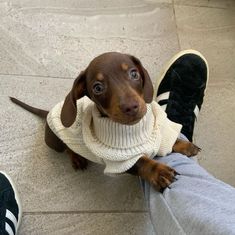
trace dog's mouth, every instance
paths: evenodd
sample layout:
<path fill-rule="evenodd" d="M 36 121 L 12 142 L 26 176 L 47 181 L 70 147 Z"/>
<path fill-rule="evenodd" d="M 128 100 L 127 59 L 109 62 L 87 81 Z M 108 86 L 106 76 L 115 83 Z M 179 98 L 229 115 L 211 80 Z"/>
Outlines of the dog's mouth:
<path fill-rule="evenodd" d="M 118 115 L 112 114 L 114 115 L 108 115 L 111 120 L 118 123 L 125 125 L 134 125 L 138 123 L 143 118 L 147 111 L 147 109 L 145 105 L 135 116 L 130 116 L 123 113 L 120 114 L 120 112 Z"/>
<path fill-rule="evenodd" d="M 133 120 L 121 121 L 118 123 L 125 125 L 134 125 L 138 123 L 142 118 L 139 118 L 132 121 Z"/>
<path fill-rule="evenodd" d="M 138 123 L 143 117 L 145 115 L 140 115 L 142 116 L 132 118 L 128 117 L 129 118 L 123 117 L 118 117 L 114 115 L 115 116 L 107 115 L 103 115 L 103 117 L 105 117 L 109 118 L 114 122 L 124 125 L 134 125 Z"/>
<path fill-rule="evenodd" d="M 136 124 L 143 118 L 147 111 L 147 109 L 146 105 L 142 105 L 139 110 L 135 115 L 129 115 L 123 112 L 122 113 L 120 109 L 114 110 L 106 110 L 99 106 L 98 105 L 98 109 L 100 112 L 102 117 L 107 117 L 111 119 L 111 120 L 120 124 L 127 125 L 134 125 Z"/>

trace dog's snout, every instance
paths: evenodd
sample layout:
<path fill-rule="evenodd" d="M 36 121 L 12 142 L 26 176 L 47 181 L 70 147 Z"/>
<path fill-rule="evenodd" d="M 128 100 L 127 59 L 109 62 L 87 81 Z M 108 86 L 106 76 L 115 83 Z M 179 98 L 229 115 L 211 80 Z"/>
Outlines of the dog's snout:
<path fill-rule="evenodd" d="M 120 107 L 123 113 L 129 116 L 133 116 L 137 115 L 137 114 L 139 110 L 139 103 L 135 101 L 131 102 L 130 102 L 122 104 Z"/>

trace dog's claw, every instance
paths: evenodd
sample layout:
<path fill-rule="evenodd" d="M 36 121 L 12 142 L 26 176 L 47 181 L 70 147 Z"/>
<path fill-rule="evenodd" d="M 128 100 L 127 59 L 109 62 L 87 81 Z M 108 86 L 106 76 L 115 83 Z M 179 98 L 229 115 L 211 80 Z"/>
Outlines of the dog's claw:
<path fill-rule="evenodd" d="M 163 188 L 162 188 L 158 191 L 161 193 L 163 193 L 165 189 Z"/>
<path fill-rule="evenodd" d="M 175 181 L 179 180 L 175 177 L 173 177 L 173 180 Z"/>
<path fill-rule="evenodd" d="M 169 189 L 171 189 L 171 186 L 167 185 L 169 186 L 165 186 L 167 187 L 165 188 L 162 188 L 158 191 L 161 193 L 163 193 L 165 189 L 168 188 Z"/>

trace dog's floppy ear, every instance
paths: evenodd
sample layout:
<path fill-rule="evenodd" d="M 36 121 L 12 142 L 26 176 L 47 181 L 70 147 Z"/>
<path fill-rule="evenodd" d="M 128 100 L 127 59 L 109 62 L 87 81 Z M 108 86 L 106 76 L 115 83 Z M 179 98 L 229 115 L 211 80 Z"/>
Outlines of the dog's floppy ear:
<path fill-rule="evenodd" d="M 86 77 L 85 72 L 81 72 L 77 78 L 75 80 L 72 88 L 68 95 L 66 97 L 62 108 L 61 115 L 61 120 L 62 124 L 66 127 L 70 127 L 74 122 L 76 118 L 77 112 L 76 100 L 77 100 L 85 95 L 86 95 Z"/>
<path fill-rule="evenodd" d="M 153 99 L 153 87 L 152 82 L 147 71 L 143 66 L 138 58 L 135 57 L 130 55 L 131 60 L 134 62 L 138 69 L 142 78 L 144 79 L 144 88 L 143 86 L 144 92 L 144 99 L 146 103 L 151 103 Z"/>

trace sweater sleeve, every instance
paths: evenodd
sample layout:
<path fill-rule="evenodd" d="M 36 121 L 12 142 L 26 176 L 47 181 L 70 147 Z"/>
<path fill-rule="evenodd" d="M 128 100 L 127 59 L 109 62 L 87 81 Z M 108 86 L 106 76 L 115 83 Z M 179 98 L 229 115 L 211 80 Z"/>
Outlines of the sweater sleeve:
<path fill-rule="evenodd" d="M 179 136 L 182 128 L 182 125 L 171 121 L 171 120 L 168 119 L 166 114 L 158 104 L 156 103 L 157 120 L 161 135 L 161 141 L 159 149 L 157 155 L 160 156 L 165 156 L 170 153 L 172 152 L 172 148 L 174 144 Z"/>

